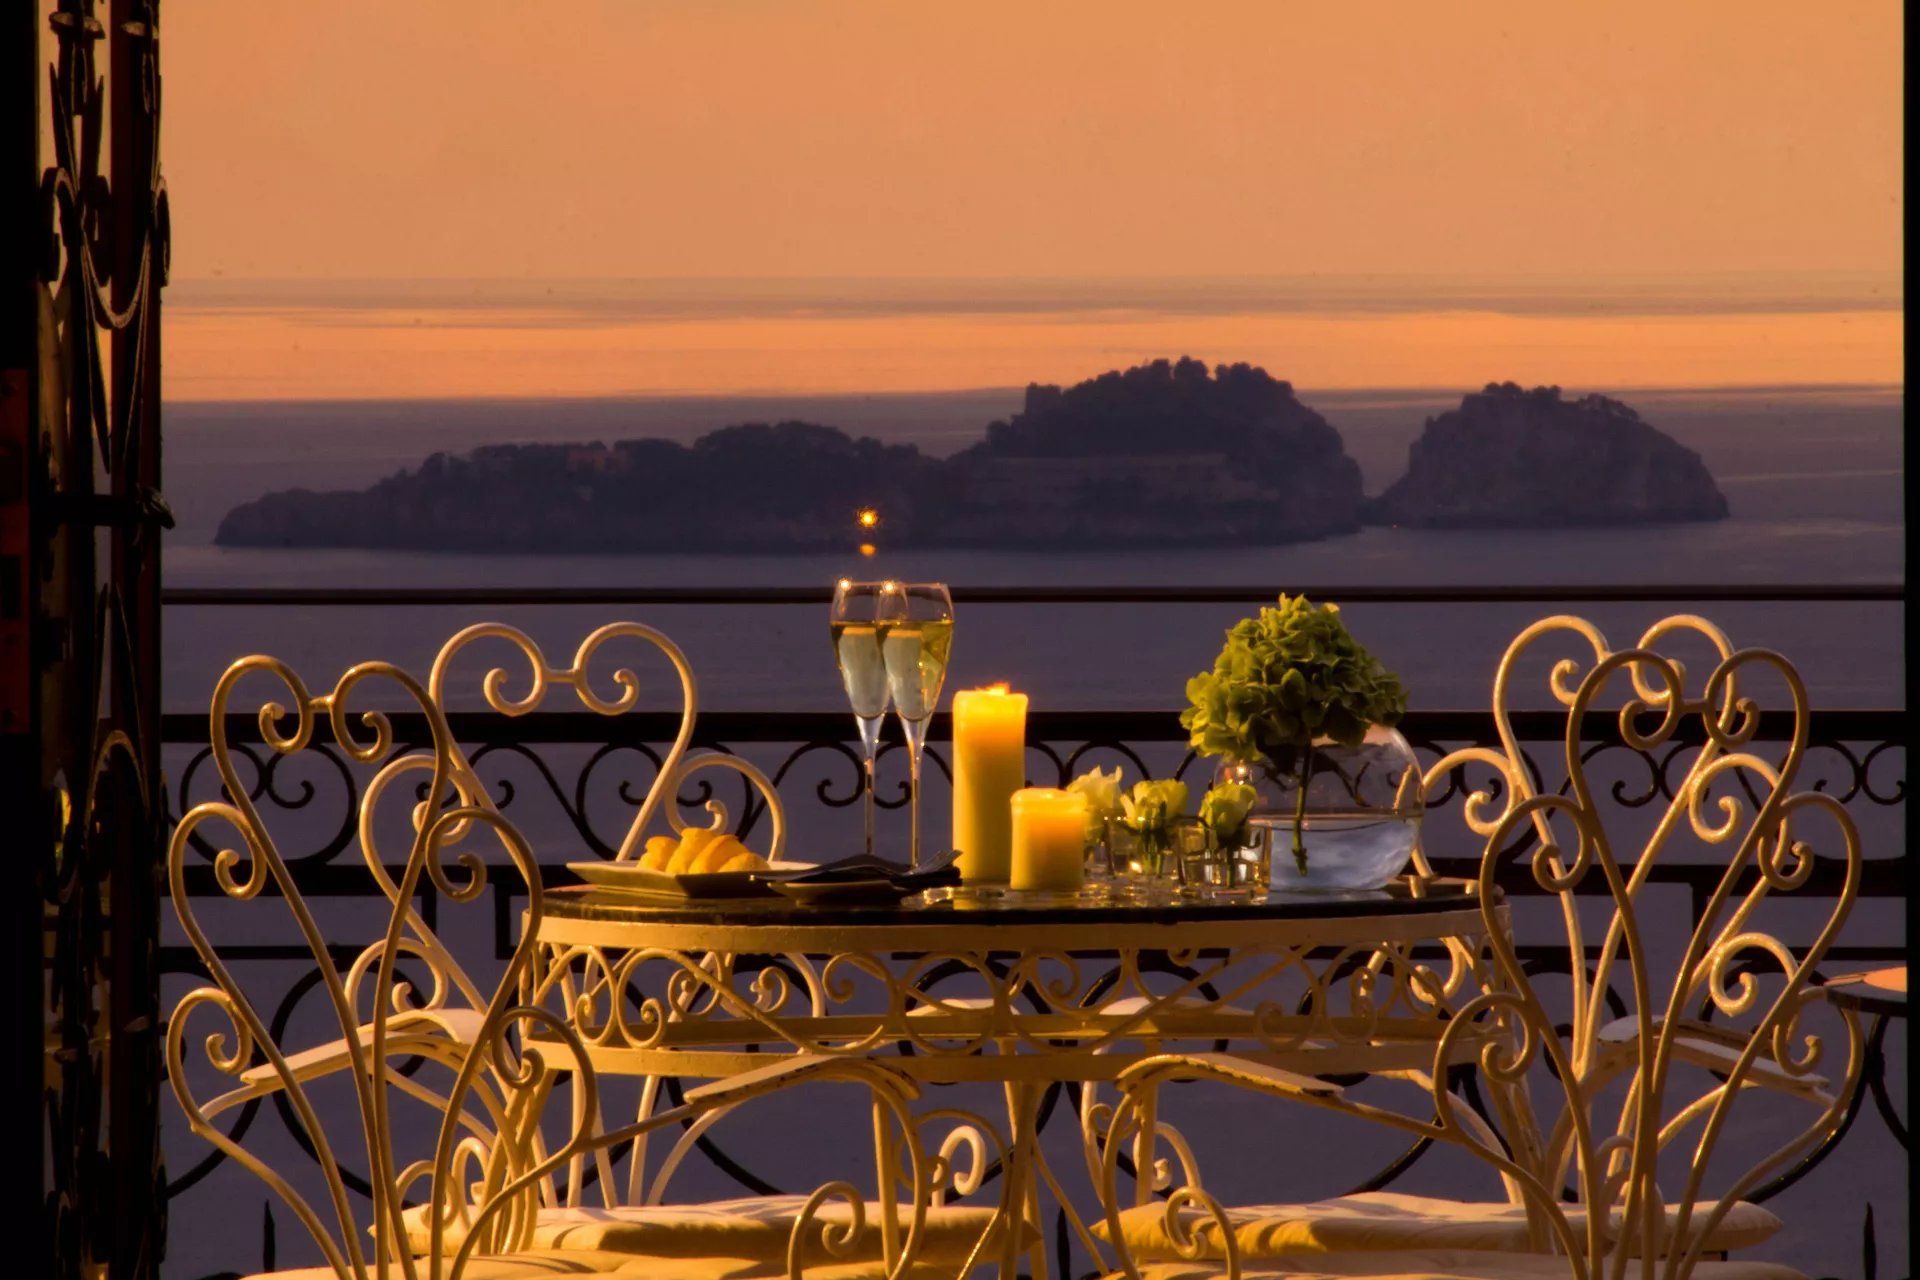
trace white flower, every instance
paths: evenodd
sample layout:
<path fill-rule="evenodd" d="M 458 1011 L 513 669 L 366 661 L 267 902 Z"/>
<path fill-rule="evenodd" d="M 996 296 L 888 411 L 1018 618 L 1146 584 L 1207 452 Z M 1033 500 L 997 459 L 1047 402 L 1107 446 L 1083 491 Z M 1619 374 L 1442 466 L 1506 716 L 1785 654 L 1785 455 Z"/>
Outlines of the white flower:
<path fill-rule="evenodd" d="M 1067 787 L 1067 791 L 1085 796 L 1087 808 L 1086 830 L 1089 843 L 1097 841 L 1104 832 L 1105 822 L 1121 813 L 1120 783 L 1122 774 L 1119 766 L 1114 766 L 1109 775 L 1096 767 L 1072 780 Z"/>
<path fill-rule="evenodd" d="M 1200 818 L 1223 840 L 1231 837 L 1240 830 L 1257 799 L 1256 788 L 1245 782 L 1227 782 L 1213 787 L 1204 795 L 1200 808 Z"/>
<path fill-rule="evenodd" d="M 1164 829 L 1172 819 L 1184 815 L 1189 795 L 1188 787 L 1182 780 L 1165 779 L 1161 780 L 1146 780 L 1136 783 L 1130 794 L 1121 800 L 1127 825 L 1138 831 L 1158 831 Z"/>

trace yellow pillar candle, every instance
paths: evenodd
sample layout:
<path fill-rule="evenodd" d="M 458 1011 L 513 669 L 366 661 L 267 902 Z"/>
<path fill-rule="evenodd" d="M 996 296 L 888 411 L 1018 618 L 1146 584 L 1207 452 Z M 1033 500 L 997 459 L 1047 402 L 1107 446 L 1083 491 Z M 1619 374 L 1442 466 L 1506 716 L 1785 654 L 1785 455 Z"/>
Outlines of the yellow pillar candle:
<path fill-rule="evenodd" d="M 1016 890 L 1078 891 L 1084 882 L 1084 854 L 1087 801 L 1083 794 L 1054 789 L 1030 788 L 1017 791 L 1011 799 L 1012 846 L 1009 888 Z"/>
<path fill-rule="evenodd" d="M 953 848 L 959 851 L 958 865 L 964 883 L 1004 884 L 1009 880 L 1011 849 L 1010 799 L 1024 784 L 1025 729 L 1028 698 L 1003 684 L 984 689 L 956 691 L 953 701 Z"/>

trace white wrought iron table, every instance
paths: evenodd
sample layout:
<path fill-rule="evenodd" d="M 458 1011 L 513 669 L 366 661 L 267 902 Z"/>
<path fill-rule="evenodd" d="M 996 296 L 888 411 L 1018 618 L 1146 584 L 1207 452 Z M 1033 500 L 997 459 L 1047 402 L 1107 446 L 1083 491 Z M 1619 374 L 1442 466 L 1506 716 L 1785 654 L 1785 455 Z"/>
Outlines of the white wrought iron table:
<path fill-rule="evenodd" d="M 783 899 L 669 903 L 593 888 L 553 890 L 536 928 L 535 998 L 563 995 L 585 1052 L 599 1074 L 716 1079 L 766 1066 L 769 1052 L 877 1055 L 926 1083 L 989 1082 L 1004 1085 L 1007 1101 L 1007 1200 L 1036 1222 L 1041 1183 L 1065 1200 L 1040 1151 L 1035 1127 L 1042 1093 L 1055 1082 L 1104 1082 L 1171 1043 L 1203 1042 L 1256 1067 L 1309 1077 L 1339 1073 L 1429 1073 L 1449 1014 L 1495 981 L 1485 937 L 1489 915 L 1506 928 L 1505 903 L 1484 914 L 1474 884 L 1410 879 L 1373 894 L 1280 897 L 1236 904 L 1053 906 L 957 901 L 874 907 L 800 905 Z M 1098 1184 L 1098 1107 L 1083 1093 L 1082 1136 Z M 1463 1036 L 1458 1058 L 1477 1045 Z M 1141 1178 L 1137 1203 L 1152 1192 Z M 1002 1268 L 1012 1275 L 1012 1244 Z"/>

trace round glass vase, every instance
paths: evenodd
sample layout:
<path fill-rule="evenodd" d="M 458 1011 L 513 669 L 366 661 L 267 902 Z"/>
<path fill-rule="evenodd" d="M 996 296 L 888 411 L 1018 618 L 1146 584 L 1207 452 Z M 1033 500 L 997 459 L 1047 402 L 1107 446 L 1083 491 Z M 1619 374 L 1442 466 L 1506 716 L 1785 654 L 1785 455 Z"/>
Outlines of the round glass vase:
<path fill-rule="evenodd" d="M 1231 761 L 1218 768 L 1214 783 L 1243 782 L 1254 785 L 1257 799 L 1247 821 L 1271 830 L 1271 889 L 1277 892 L 1332 892 L 1378 890 L 1404 872 L 1415 846 L 1423 810 L 1420 767 L 1409 744 L 1396 729 L 1374 724 L 1358 746 L 1344 746 L 1327 739 L 1316 740 L 1308 751 L 1283 751 L 1256 761 Z"/>

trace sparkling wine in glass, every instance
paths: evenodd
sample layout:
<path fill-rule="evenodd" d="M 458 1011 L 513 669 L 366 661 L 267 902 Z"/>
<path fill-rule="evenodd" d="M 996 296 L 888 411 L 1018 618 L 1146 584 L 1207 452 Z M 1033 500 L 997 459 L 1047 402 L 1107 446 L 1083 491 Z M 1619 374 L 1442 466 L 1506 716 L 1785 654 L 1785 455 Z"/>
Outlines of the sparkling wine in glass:
<path fill-rule="evenodd" d="M 922 753 L 928 724 L 938 703 L 950 658 L 954 625 L 951 595 L 945 584 L 894 584 L 882 596 L 891 598 L 892 607 L 881 643 L 888 687 L 894 707 L 901 719 L 909 753 L 911 811 L 910 864 L 916 870 L 921 868 L 919 805 Z"/>
<path fill-rule="evenodd" d="M 889 611 L 894 607 L 892 583 L 840 581 L 836 585 L 832 606 L 830 628 L 835 657 L 858 728 L 864 755 L 863 800 L 866 853 L 871 856 L 874 850 L 874 772 L 879 734 L 889 702 L 888 680 L 882 648 L 884 635 L 890 624 Z"/>

